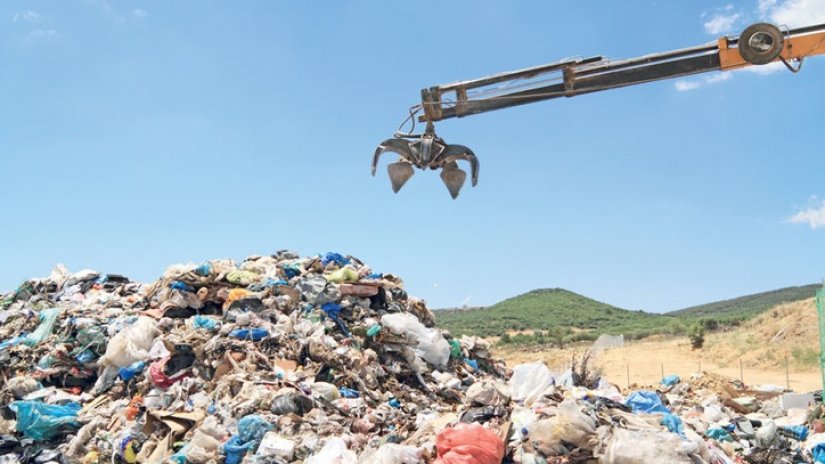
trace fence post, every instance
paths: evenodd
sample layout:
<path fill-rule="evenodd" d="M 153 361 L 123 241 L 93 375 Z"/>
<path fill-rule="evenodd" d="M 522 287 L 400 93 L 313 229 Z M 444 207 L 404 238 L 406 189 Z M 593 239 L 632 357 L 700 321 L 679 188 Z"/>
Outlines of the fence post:
<path fill-rule="evenodd" d="M 789 362 L 788 357 L 785 357 L 785 365 L 786 383 L 786 387 L 789 391 L 790 390 L 789 371 Z"/>
<path fill-rule="evenodd" d="M 630 380 L 629 369 L 629 365 L 630 364 L 626 365 L 627 375 L 627 386 L 629 389 L 630 385 Z"/>
<path fill-rule="evenodd" d="M 743 385 L 744 384 L 743 375 L 743 363 L 741 358 L 739 359 L 740 375 L 740 383 L 741 381 Z"/>

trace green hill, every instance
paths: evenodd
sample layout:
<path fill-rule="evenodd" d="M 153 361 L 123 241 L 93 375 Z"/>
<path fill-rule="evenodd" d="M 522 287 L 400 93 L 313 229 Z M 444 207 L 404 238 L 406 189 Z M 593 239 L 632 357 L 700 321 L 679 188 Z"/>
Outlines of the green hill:
<path fill-rule="evenodd" d="M 600 333 L 623 334 L 629 338 L 638 338 L 656 333 L 670 333 L 678 329 L 678 319 L 674 317 L 621 309 L 563 289 L 539 289 L 503 301 L 484 309 L 452 310 L 440 310 L 435 312 L 438 325 L 449 330 L 454 335 L 464 334 L 482 336 L 495 336 L 510 332 L 529 331 L 555 331 L 562 328 L 569 332 L 566 338 L 570 340 L 595 339 Z"/>
<path fill-rule="evenodd" d="M 788 287 L 771 291 L 748 295 L 732 299 L 695 306 L 671 312 L 666 314 L 673 316 L 692 318 L 698 317 L 705 318 L 712 318 L 721 321 L 738 319 L 740 320 L 752 318 L 777 305 L 783 303 L 792 302 L 814 297 L 817 290 L 822 287 L 818 284 L 813 284 L 804 286 Z"/>
<path fill-rule="evenodd" d="M 750 319 L 779 304 L 813 297 L 820 285 L 790 287 L 687 308 L 664 314 L 657 314 L 622 309 L 563 289 L 544 289 L 536 290 L 505 300 L 487 308 L 453 309 L 435 311 L 437 323 L 440 327 L 447 329 L 454 335 L 498 336 L 509 334 L 519 343 L 555 343 L 560 339 L 565 341 L 594 340 L 602 333 L 615 334 L 624 334 L 626 339 L 635 339 L 657 334 L 684 334 L 688 327 L 700 322 L 708 329 L 713 330 L 720 325 L 735 325 L 744 320 Z"/>

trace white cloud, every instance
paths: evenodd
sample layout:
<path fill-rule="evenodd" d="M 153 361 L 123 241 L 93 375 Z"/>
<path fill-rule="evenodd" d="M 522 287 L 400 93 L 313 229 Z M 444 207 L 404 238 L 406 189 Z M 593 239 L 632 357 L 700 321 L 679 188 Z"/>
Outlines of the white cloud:
<path fill-rule="evenodd" d="M 773 74 L 780 71 L 786 70 L 785 65 L 781 62 L 774 62 L 764 65 L 758 65 L 746 67 L 739 70 L 742 71 L 753 73 L 761 75 L 766 75 Z"/>
<path fill-rule="evenodd" d="M 56 38 L 58 32 L 54 29 L 44 29 L 38 28 L 32 30 L 29 34 L 30 39 L 43 40 L 50 40 Z"/>
<path fill-rule="evenodd" d="M 721 72 L 709 76 L 705 78 L 705 84 L 711 84 L 726 81 L 733 77 L 731 73 L 727 72 Z"/>
<path fill-rule="evenodd" d="M 467 306 L 473 298 L 475 296 L 471 294 L 471 295 L 466 296 L 462 301 L 460 306 Z"/>
<path fill-rule="evenodd" d="M 679 80 L 675 82 L 674 86 L 677 91 L 683 92 L 692 90 L 700 88 L 702 84 L 698 81 Z"/>
<path fill-rule="evenodd" d="M 718 72 L 700 79 L 688 80 L 677 80 L 674 85 L 676 90 L 682 92 L 694 90 L 706 85 L 713 84 L 729 80 L 733 77 L 731 73 L 727 72 Z"/>
<path fill-rule="evenodd" d="M 16 13 L 13 18 L 12 22 L 24 21 L 33 24 L 40 23 L 43 19 L 42 15 L 32 10 L 28 10 L 21 13 Z"/>
<path fill-rule="evenodd" d="M 816 197 L 812 197 L 810 206 L 798 212 L 789 218 L 788 217 L 788 222 L 798 224 L 808 224 L 812 229 L 825 228 L 825 200 L 820 200 Z"/>
<path fill-rule="evenodd" d="M 733 28 L 737 25 L 738 20 L 743 16 L 739 13 L 735 13 L 727 14 L 717 13 L 710 19 L 704 23 L 704 27 L 707 33 L 715 35 L 732 32 Z"/>
<path fill-rule="evenodd" d="M 777 24 L 787 26 L 792 28 L 797 27 L 818 24 L 825 22 L 825 1 L 821 0 L 785 0 L 780 2 L 774 1 L 762 0 L 759 5 L 762 15 Z M 765 2 L 763 11 L 763 1 Z"/>
<path fill-rule="evenodd" d="M 132 10 L 132 15 L 137 18 L 144 18 L 148 16 L 148 12 L 146 10 L 139 8 Z"/>

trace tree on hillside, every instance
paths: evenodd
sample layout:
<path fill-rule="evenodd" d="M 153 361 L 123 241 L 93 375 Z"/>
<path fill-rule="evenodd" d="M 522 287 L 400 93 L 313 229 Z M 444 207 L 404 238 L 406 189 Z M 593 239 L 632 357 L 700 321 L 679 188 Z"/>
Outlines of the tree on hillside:
<path fill-rule="evenodd" d="M 705 330 L 704 331 L 704 326 L 700 323 L 691 326 L 688 330 L 688 336 L 691 342 L 692 349 L 700 349 L 703 347 Z"/>
<path fill-rule="evenodd" d="M 554 343 L 561 349 L 563 349 L 565 344 L 566 338 L 571 332 L 570 328 L 557 326 L 552 329 L 549 334 Z"/>

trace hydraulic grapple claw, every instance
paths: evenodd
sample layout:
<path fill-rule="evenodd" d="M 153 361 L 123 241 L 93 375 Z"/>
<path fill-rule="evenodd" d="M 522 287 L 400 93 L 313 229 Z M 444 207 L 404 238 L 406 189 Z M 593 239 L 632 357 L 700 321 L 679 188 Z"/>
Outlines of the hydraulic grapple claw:
<path fill-rule="evenodd" d="M 372 165 L 372 173 L 374 177 L 381 154 L 391 152 L 398 154 L 400 159 L 396 162 L 388 165 L 388 172 L 393 190 L 396 194 L 414 174 L 413 166 L 422 169 L 442 169 L 441 178 L 453 199 L 457 198 L 461 188 L 466 180 L 467 174 L 458 167 L 457 161 L 462 160 L 467 161 L 470 165 L 472 186 L 476 186 L 478 181 L 479 163 L 474 153 L 467 146 L 446 144 L 444 140 L 435 135 L 432 125 L 428 124 L 427 131 L 423 134 L 418 135 L 406 134 L 397 134 L 396 138 L 387 139 L 378 146 L 374 154 Z"/>

